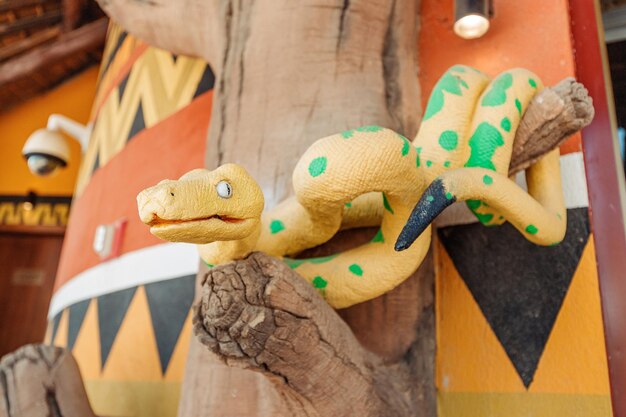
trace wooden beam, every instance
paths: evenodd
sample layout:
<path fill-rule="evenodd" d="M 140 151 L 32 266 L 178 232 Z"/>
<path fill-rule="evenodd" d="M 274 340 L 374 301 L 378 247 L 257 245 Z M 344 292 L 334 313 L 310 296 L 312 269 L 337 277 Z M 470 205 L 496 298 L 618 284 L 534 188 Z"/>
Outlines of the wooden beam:
<path fill-rule="evenodd" d="M 79 52 L 84 52 L 99 48 L 103 45 L 108 25 L 108 19 L 103 18 L 61 36 L 58 40 L 51 44 L 38 47 L 23 55 L 8 61 L 0 66 L 0 87 L 15 80 L 25 76 L 52 63 L 59 61 Z"/>
<path fill-rule="evenodd" d="M 86 0 L 63 0 L 63 27 L 65 31 L 69 31 L 77 28 L 81 24 L 82 13 L 85 6 Z"/>
<path fill-rule="evenodd" d="M 6 1 L 0 2 L 0 12 L 5 12 L 32 6 L 39 5 L 49 2 L 49 0 L 10 0 Z"/>
<path fill-rule="evenodd" d="M 7 35 L 30 29 L 47 26 L 58 23 L 62 20 L 63 13 L 61 9 L 56 10 L 52 10 L 38 16 L 32 16 L 16 20 L 16 21 L 4 23 L 0 24 L 0 35 Z"/>
<path fill-rule="evenodd" d="M 35 33 L 26 38 L 9 44 L 1 48 L 0 49 L 0 62 L 1 62 L 20 54 L 49 41 L 53 40 L 61 34 L 61 26 L 55 26 Z"/>

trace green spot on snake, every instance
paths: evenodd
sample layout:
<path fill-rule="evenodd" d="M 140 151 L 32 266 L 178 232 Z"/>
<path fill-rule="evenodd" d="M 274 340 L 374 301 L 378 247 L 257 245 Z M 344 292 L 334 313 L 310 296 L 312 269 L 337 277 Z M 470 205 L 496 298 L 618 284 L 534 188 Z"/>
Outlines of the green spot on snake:
<path fill-rule="evenodd" d="M 493 218 L 493 214 L 488 213 L 486 214 L 474 212 L 475 215 L 482 224 L 486 224 L 490 222 Z"/>
<path fill-rule="evenodd" d="M 416 149 L 417 153 L 416 163 L 416 167 L 420 167 L 421 163 L 420 158 L 422 148 L 421 147 L 417 147 Z"/>
<path fill-rule="evenodd" d="M 537 233 L 538 231 L 537 227 L 531 224 L 527 226 L 525 230 L 526 232 L 533 235 Z"/>
<path fill-rule="evenodd" d="M 439 145 L 444 149 L 448 151 L 452 151 L 457 147 L 458 141 L 458 137 L 457 133 L 451 130 L 446 130 L 440 135 L 439 140 Z"/>
<path fill-rule="evenodd" d="M 373 125 L 369 125 L 371 126 L 363 126 L 356 129 L 356 131 L 361 132 L 377 132 L 383 129 L 382 127 Z"/>
<path fill-rule="evenodd" d="M 402 156 L 406 156 L 409 152 L 411 144 L 409 140 L 405 137 L 404 136 L 399 134 L 400 137 L 403 141 L 403 147 L 401 152 Z"/>
<path fill-rule="evenodd" d="M 447 200 L 451 200 L 451 199 L 455 197 L 451 194 L 453 193 L 447 192 L 446 192 L 445 196 Z"/>
<path fill-rule="evenodd" d="M 319 157 L 312 160 L 308 168 L 309 172 L 312 177 L 316 177 L 320 175 L 325 172 L 327 164 L 327 158 L 322 156 L 323 157 Z"/>
<path fill-rule="evenodd" d="M 346 204 L 345 202 L 345 207 L 349 208 L 353 205 L 352 204 L 351 202 L 347 202 Z"/>
<path fill-rule="evenodd" d="M 468 141 L 471 150 L 470 158 L 464 167 L 481 167 L 496 171 L 495 166 L 492 161 L 493 156 L 495 153 L 497 148 L 504 145 L 504 140 L 502 135 L 497 128 L 486 122 L 481 122 Z"/>
<path fill-rule="evenodd" d="M 537 86 L 537 84 L 535 80 L 531 78 L 529 78 L 528 81 L 529 85 L 534 88 L 538 87 Z"/>
<path fill-rule="evenodd" d="M 430 202 L 434 201 L 434 197 L 432 195 L 428 195 L 426 198 L 427 201 Z"/>
<path fill-rule="evenodd" d="M 522 105 L 520 101 L 516 97 L 515 101 L 515 105 L 517 109 L 520 116 L 521 116 L 522 112 Z"/>
<path fill-rule="evenodd" d="M 483 203 L 479 200 L 467 200 L 466 203 L 468 207 L 472 210 L 475 210 L 479 208 L 482 204 Z"/>
<path fill-rule="evenodd" d="M 314 287 L 314 288 L 321 289 L 325 288 L 327 285 L 327 281 L 320 276 L 317 276 L 313 278 L 312 283 Z"/>
<path fill-rule="evenodd" d="M 426 166 L 428 167 L 432 166 L 432 162 L 433 163 L 431 160 L 427 160 L 426 162 Z"/>
<path fill-rule="evenodd" d="M 487 185 L 491 185 L 493 183 L 493 179 L 492 177 L 488 175 L 484 175 L 483 178 L 483 183 Z"/>
<path fill-rule="evenodd" d="M 380 228 L 374 237 L 371 242 L 374 243 L 384 243 L 384 237 L 381 229 Z"/>
<path fill-rule="evenodd" d="M 214 266 L 214 264 L 211 264 L 203 260 L 203 261 L 208 268 L 213 268 Z"/>
<path fill-rule="evenodd" d="M 383 202 L 384 208 L 392 214 L 394 214 L 394 212 L 387 199 L 385 193 L 382 193 L 383 198 Z"/>
<path fill-rule="evenodd" d="M 361 267 L 357 264 L 353 264 L 348 267 L 349 271 L 355 275 L 360 276 L 364 275 L 363 274 L 363 271 Z"/>
<path fill-rule="evenodd" d="M 318 264 L 325 263 L 330 261 L 340 255 L 339 254 L 338 252 L 337 254 L 329 255 L 330 256 L 312 258 L 305 260 L 307 261 L 314 264 Z"/>
<path fill-rule="evenodd" d="M 341 135 L 344 139 L 348 139 L 352 137 L 354 133 L 354 130 L 349 130 L 341 132 Z"/>
<path fill-rule="evenodd" d="M 462 96 L 462 91 L 461 86 L 468 88 L 468 84 L 458 76 L 452 74 L 448 70 L 437 83 L 434 88 L 429 99 L 426 110 L 424 114 L 423 121 L 425 121 L 441 111 L 444 105 L 444 91 L 458 96 Z"/>
<path fill-rule="evenodd" d="M 445 161 L 443 165 L 447 168 L 450 167 L 451 162 L 449 161 Z"/>
<path fill-rule="evenodd" d="M 500 125 L 504 131 L 509 132 L 510 132 L 512 125 L 511 127 L 511 122 L 509 118 L 508 117 L 504 117 L 502 120 Z"/>
<path fill-rule="evenodd" d="M 291 269 L 295 269 L 307 261 L 304 259 L 299 259 L 283 258 L 283 262 L 285 262 Z"/>
<path fill-rule="evenodd" d="M 270 230 L 271 234 L 275 234 L 285 229 L 284 223 L 282 221 L 278 220 L 272 220 L 270 224 Z"/>
<path fill-rule="evenodd" d="M 506 90 L 512 86 L 513 78 L 510 73 L 504 73 L 498 77 L 491 83 L 491 87 L 483 97 L 481 104 L 483 106 L 490 106 L 488 107 L 500 106 L 506 102 Z"/>

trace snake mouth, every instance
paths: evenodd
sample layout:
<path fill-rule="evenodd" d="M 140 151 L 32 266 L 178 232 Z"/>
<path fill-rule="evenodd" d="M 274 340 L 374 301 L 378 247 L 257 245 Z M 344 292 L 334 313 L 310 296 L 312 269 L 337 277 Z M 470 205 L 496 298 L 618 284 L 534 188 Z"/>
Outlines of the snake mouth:
<path fill-rule="evenodd" d="M 215 215 L 195 218 L 187 219 L 164 219 L 153 213 L 153 218 L 149 222 L 145 223 L 151 227 L 159 227 L 183 224 L 194 222 L 208 221 L 214 219 L 219 220 L 226 223 L 239 223 L 245 221 L 245 219 L 234 218 L 222 215 Z"/>

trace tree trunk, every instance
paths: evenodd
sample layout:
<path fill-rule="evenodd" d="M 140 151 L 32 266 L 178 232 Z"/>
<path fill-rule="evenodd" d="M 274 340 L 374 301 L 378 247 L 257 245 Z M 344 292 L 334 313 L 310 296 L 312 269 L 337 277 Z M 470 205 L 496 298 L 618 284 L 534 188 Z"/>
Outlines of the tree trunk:
<path fill-rule="evenodd" d="M 61 348 L 44 345 L 27 345 L 14 352 L 3 357 L 0 363 L 0 417 L 58 417 L 65 416 L 96 417 L 91 408 L 84 388 L 78 367 L 71 353 Z"/>
<path fill-rule="evenodd" d="M 211 63 L 217 77 L 206 157 L 206 168 L 213 169 L 223 163 L 234 162 L 245 166 L 262 187 L 269 208 L 291 194 L 291 173 L 300 156 L 316 139 L 365 124 L 386 126 L 408 137 L 414 137 L 421 114 L 417 59 L 418 0 L 309 0 L 301 3 L 288 0 L 183 0 L 175 4 L 119 0 L 100 0 L 104 10 L 133 34 L 171 51 L 205 57 Z M 199 273 L 198 308 L 194 326 L 199 337 L 192 339 L 178 416 L 246 417 L 293 416 L 435 416 L 434 352 L 435 346 L 433 263 L 430 253 L 419 270 L 396 289 L 371 301 L 335 313 L 299 277 L 280 262 L 261 254 L 254 254 L 247 259 Z M 569 83 L 567 89 L 542 91 L 543 98 L 532 103 L 518 134 L 512 170 L 520 170 L 588 122 L 593 110 L 581 86 Z M 309 251 L 308 255 L 326 255 L 370 239 L 373 230 L 344 231 L 324 246 Z"/>
<path fill-rule="evenodd" d="M 322 137 L 360 125 L 373 124 L 389 127 L 408 137 L 415 136 L 421 113 L 417 61 L 418 0 L 314 0 L 306 3 L 285 1 L 266 0 L 257 2 L 221 1 L 219 21 L 222 39 L 213 108 L 206 157 L 206 167 L 212 169 L 227 161 L 244 165 L 264 190 L 267 206 L 271 207 L 292 193 L 291 174 L 298 159 L 313 142 Z M 315 415 L 305 399 L 285 394 L 284 381 L 248 371 L 218 365 L 216 357 L 194 341 L 191 347 L 179 416 L 286 416 Z M 421 281 L 416 275 L 391 293 L 372 301 L 345 311 L 343 316 L 363 345 L 389 362 L 396 361 L 406 353 L 417 339 L 418 327 L 427 330 L 422 339 L 431 341 L 424 352 L 414 352 L 427 367 L 422 376 L 429 392 L 422 396 L 424 415 L 434 415 L 434 327 L 432 273 Z M 209 374 L 214 384 L 208 387 L 200 382 L 199 376 Z M 320 415 L 351 415 L 327 410 Z M 350 401 L 340 406 L 345 411 L 355 404 Z M 337 389 L 335 382 L 328 380 L 329 390 Z M 199 276 L 203 279 L 206 273 L 203 268 Z M 427 324 L 419 326 L 420 320 L 427 320 Z"/>

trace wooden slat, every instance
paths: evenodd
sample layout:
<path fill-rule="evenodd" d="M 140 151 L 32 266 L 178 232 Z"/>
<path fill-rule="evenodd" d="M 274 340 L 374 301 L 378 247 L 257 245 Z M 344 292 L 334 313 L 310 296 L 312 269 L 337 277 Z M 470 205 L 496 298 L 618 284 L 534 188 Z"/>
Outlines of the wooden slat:
<path fill-rule="evenodd" d="M 27 53 L 6 62 L 0 65 L 0 87 L 15 80 L 28 75 L 32 72 L 79 52 L 85 52 L 99 48 L 103 45 L 106 33 L 108 22 L 107 18 L 103 18 L 98 20 L 66 34 L 60 36 L 54 43 L 36 48 Z"/>
<path fill-rule="evenodd" d="M 32 6 L 39 5 L 50 2 L 50 0 L 9 0 L 7 1 L 0 1 L 0 12 L 12 11 L 23 8 Z"/>
<path fill-rule="evenodd" d="M 0 62 L 6 60 L 29 50 L 53 39 L 57 37 L 61 34 L 61 26 L 55 26 L 35 33 L 26 38 L 9 44 L 1 48 L 0 49 Z"/>
<path fill-rule="evenodd" d="M 46 26 L 60 22 L 63 14 L 61 9 L 56 10 L 52 10 L 38 16 L 33 16 L 24 18 L 8 23 L 4 23 L 0 24 L 0 35 L 2 36 L 23 31 Z"/>
<path fill-rule="evenodd" d="M 626 402 L 623 397 L 626 390 L 626 296 L 626 256 L 626 194 L 622 167 L 618 163 L 618 154 L 613 107 L 605 48 L 595 2 L 570 0 L 571 28 L 576 61 L 576 74 L 579 81 L 585 85 L 594 101 L 595 115 L 593 122 L 583 130 L 582 140 L 591 212 L 591 224 L 594 237 L 603 315 L 611 392 L 614 417 L 626 417 Z"/>

